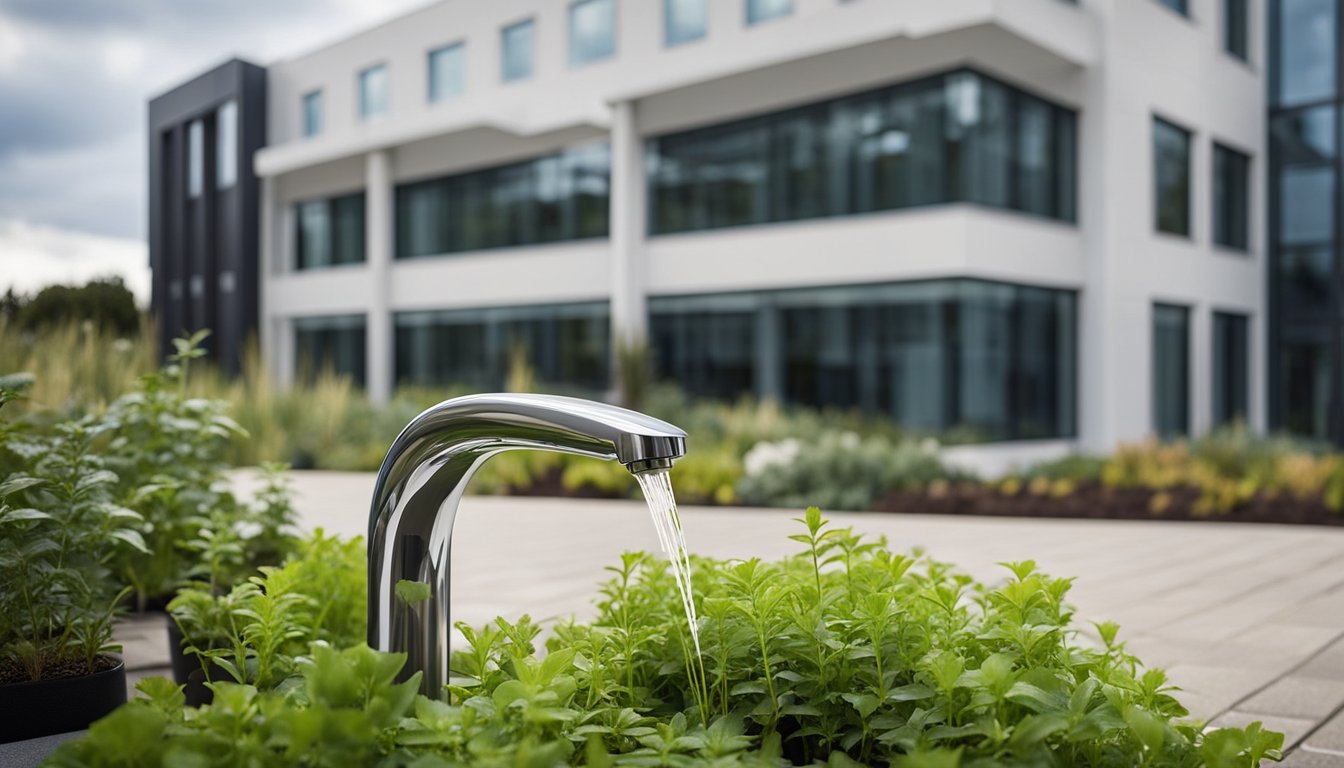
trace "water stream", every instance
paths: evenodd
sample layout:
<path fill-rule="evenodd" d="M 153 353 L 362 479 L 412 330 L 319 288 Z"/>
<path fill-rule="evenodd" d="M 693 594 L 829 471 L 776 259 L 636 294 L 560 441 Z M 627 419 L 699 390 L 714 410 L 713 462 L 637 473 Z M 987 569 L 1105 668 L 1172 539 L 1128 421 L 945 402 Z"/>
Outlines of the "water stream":
<path fill-rule="evenodd" d="M 698 634 L 698 625 L 692 592 L 690 564 L 683 531 L 669 475 L 665 469 L 635 474 L 646 501 L 663 550 L 671 563 L 692 637 L 697 658 L 701 654 Z"/>

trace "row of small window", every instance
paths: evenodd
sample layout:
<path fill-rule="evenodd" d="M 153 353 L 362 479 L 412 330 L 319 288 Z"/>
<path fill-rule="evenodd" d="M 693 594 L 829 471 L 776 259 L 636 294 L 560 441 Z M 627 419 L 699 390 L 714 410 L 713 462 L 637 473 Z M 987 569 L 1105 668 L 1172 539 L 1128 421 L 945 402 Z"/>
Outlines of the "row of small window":
<path fill-rule="evenodd" d="M 194 119 L 187 125 L 186 159 L 186 184 L 188 198 L 195 199 L 201 196 L 205 187 L 207 122 L 213 132 L 214 144 L 215 188 L 226 189 L 236 185 L 239 161 L 238 154 L 238 118 L 236 101 L 229 100 L 219 107 L 213 115 Z"/>
<path fill-rule="evenodd" d="M 1191 351 L 1190 307 L 1159 303 L 1152 306 L 1152 429 L 1158 436 L 1167 437 L 1188 435 L 1191 431 Z M 1246 421 L 1249 414 L 1249 318 L 1242 313 L 1213 312 L 1211 417 L 1214 426 Z"/>
<path fill-rule="evenodd" d="M 1157 231 L 1191 237 L 1191 157 L 1193 133 L 1163 119 L 1155 117 L 1153 121 L 1154 195 L 1154 224 Z M 1244 251 L 1249 247 L 1250 191 L 1250 156 L 1218 142 L 1213 143 L 1212 192 L 1212 239 L 1216 245 Z"/>
<path fill-rule="evenodd" d="M 1069 437 L 1076 433 L 1076 296 L 1073 292 L 964 279 L 909 283 L 656 298 L 650 300 L 650 337 L 659 376 L 675 382 L 691 395 L 732 400 L 748 395 L 815 407 L 837 407 L 884 414 L 912 430 L 951 431 L 987 440 Z M 395 367 L 397 383 L 430 386 L 457 385 L 486 390 L 499 388 L 520 355 L 552 391 L 597 392 L 609 386 L 610 330 L 607 302 L 580 304 L 405 313 L 395 315 Z M 325 365 L 363 381 L 365 325 L 363 316 L 297 320 L 296 343 L 300 372 L 313 372 Z"/>
<path fill-rule="evenodd" d="M 650 234 L 659 234 L 854 214 L 949 202 L 971 202 L 1069 221 L 1075 218 L 1076 160 L 1076 114 L 972 71 L 961 71 L 727 124 L 657 137 L 647 142 Z M 610 157 L 607 145 L 594 145 L 509 165 L 397 186 L 395 207 L 396 257 L 407 258 L 607 236 L 608 228 Z M 298 269 L 363 261 L 362 194 L 298 204 Z"/>
<path fill-rule="evenodd" d="M 1249 33 L 1249 15 L 1248 0 L 1222 0 L 1223 29 L 1222 40 L 1223 49 L 1228 53 L 1244 61 L 1248 59 Z M 1189 0 L 1156 0 L 1161 4 L 1184 16 L 1189 16 Z"/>
<path fill-rule="evenodd" d="M 610 58 L 616 53 L 616 0 L 576 0 L 569 5 L 569 63 L 576 67 Z M 430 51 L 427 55 L 428 101 L 435 103 L 460 97 L 465 88 L 466 42 L 458 42 Z M 500 29 L 500 75 L 504 83 L 530 78 L 534 71 L 536 19 L 525 19 Z M 709 0 L 664 0 L 665 41 L 670 47 L 703 38 L 707 31 Z M 387 64 L 376 64 L 358 73 L 358 111 L 361 119 L 375 118 L 386 113 L 390 107 Z M 749 25 L 792 14 L 794 0 L 745 0 L 746 21 Z M 309 137 L 321 134 L 323 119 L 322 92 L 319 88 L 302 96 L 303 135 Z"/>

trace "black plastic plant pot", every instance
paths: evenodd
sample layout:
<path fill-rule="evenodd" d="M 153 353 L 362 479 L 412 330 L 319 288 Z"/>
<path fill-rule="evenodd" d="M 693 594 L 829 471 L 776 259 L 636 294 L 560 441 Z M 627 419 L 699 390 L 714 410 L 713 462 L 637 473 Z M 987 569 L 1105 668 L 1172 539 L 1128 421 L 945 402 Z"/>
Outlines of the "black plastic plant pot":
<path fill-rule="evenodd" d="M 127 701 L 125 662 L 118 658 L 114 667 L 91 675 L 0 685 L 0 744 L 87 729 L 93 722 L 105 716 Z"/>
<path fill-rule="evenodd" d="M 183 690 L 186 705 L 196 707 L 211 703 L 213 699 L 213 693 L 205 684 L 205 676 L 197 656 L 183 651 L 183 636 L 176 622 L 170 616 L 167 626 L 170 662 L 175 684 L 184 686 Z"/>

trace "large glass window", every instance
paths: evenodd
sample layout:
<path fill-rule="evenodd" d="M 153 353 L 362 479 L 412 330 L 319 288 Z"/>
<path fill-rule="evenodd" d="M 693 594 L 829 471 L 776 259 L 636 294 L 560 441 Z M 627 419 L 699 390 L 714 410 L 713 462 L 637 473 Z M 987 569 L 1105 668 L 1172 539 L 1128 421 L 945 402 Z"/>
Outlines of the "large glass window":
<path fill-rule="evenodd" d="M 1075 114 L 974 72 L 960 71 L 911 83 L 744 120 L 650 139 L 651 231 L 656 234 L 869 212 L 935 203 L 974 202 L 1072 221 L 1075 213 Z"/>
<path fill-rule="evenodd" d="M 793 0 L 746 0 L 746 23 L 749 25 L 789 15 L 793 12 Z"/>
<path fill-rule="evenodd" d="M 707 29 L 707 0 L 664 0 L 665 45 L 671 46 L 699 39 L 705 36 Z"/>
<path fill-rule="evenodd" d="M 605 236 L 608 231 L 609 152 L 606 145 L 593 145 L 519 163 L 398 186 L 396 192 L 396 257 L 405 258 Z"/>
<path fill-rule="evenodd" d="M 614 55 L 616 47 L 616 15 L 615 0 L 578 0 L 569 7 L 569 59 L 571 66 L 577 66 L 609 58 Z"/>
<path fill-rule="evenodd" d="M 1278 353 L 1282 391 L 1279 398 L 1282 406 L 1282 427 L 1294 434 L 1321 439 L 1329 439 L 1329 413 L 1331 398 L 1331 357 L 1328 344 L 1315 338 L 1285 341 Z"/>
<path fill-rule="evenodd" d="M 204 122 L 197 118 L 189 123 L 187 133 L 187 194 L 189 198 L 197 198 L 201 196 L 204 186 Z"/>
<path fill-rule="evenodd" d="M 431 103 L 445 101 L 457 98 L 463 94 L 465 86 L 465 45 L 460 42 L 430 51 L 427 58 L 428 72 L 428 99 Z"/>
<path fill-rule="evenodd" d="M 342 315 L 295 319 L 294 324 L 296 363 L 296 371 L 300 379 L 309 379 L 325 371 L 349 377 L 359 386 L 365 386 L 366 370 L 366 323 L 364 315 Z"/>
<path fill-rule="evenodd" d="M 1249 241 L 1250 157 L 1216 142 L 1213 147 L 1213 239 L 1216 244 L 1239 250 L 1247 250 Z"/>
<path fill-rule="evenodd" d="M 1213 361 L 1212 390 L 1213 422 L 1215 426 L 1239 421 L 1244 423 L 1248 417 L 1249 392 L 1249 324 L 1247 315 L 1233 313 L 1215 312 L 1213 316 Z"/>
<path fill-rule="evenodd" d="M 238 127 L 237 104 L 231 100 L 221 106 L 216 113 L 216 187 L 220 189 L 230 188 L 236 184 L 238 165 Z"/>
<path fill-rule="evenodd" d="M 389 104 L 388 81 L 387 69 L 385 64 L 379 64 L 365 69 L 360 72 L 358 77 L 359 93 L 359 114 L 362 119 L 369 119 L 382 116 L 387 113 Z"/>
<path fill-rule="evenodd" d="M 1278 220 L 1273 258 L 1281 316 L 1287 319 L 1328 322 L 1334 277 L 1334 236 L 1336 130 L 1335 107 L 1331 105 L 1301 110 L 1276 116 L 1271 120 L 1271 138 L 1278 161 L 1277 178 L 1270 183 Z"/>
<path fill-rule="evenodd" d="M 364 262 L 365 258 L 365 199 L 363 192 L 339 197 L 300 202 L 296 206 L 296 269 L 301 270 Z"/>
<path fill-rule="evenodd" d="M 659 372 L 695 395 L 731 399 L 748 393 L 811 406 L 854 408 L 888 415 L 906 427 L 932 431 L 956 430 L 970 438 L 999 440 L 1071 436 L 1075 430 L 1076 297 L 1070 292 L 969 280 L 944 281 L 681 297 L 656 297 L 650 300 L 651 336 Z"/>
<path fill-rule="evenodd" d="M 502 389 L 515 362 L 526 362 L 538 380 L 552 390 L 570 388 L 576 393 L 593 393 L 609 386 L 610 329 L 608 304 L 595 302 L 582 304 L 399 313 L 395 316 L 396 338 L 396 374 L 398 383 L 425 386 L 460 385 L 488 391 Z"/>
<path fill-rule="evenodd" d="M 1278 13 L 1274 48 L 1276 57 L 1271 88 L 1274 100 L 1279 106 L 1290 106 L 1333 97 L 1336 89 L 1337 0 L 1279 0 L 1270 4 Z"/>
<path fill-rule="evenodd" d="M 1152 426 L 1155 433 L 1163 437 L 1187 435 L 1190 430 L 1190 355 L 1189 309 L 1184 306 L 1153 304 L 1152 364 Z"/>
<path fill-rule="evenodd" d="M 1190 175 L 1191 133 L 1158 117 L 1153 119 L 1153 155 L 1155 226 L 1159 232 L 1190 236 Z"/>
<path fill-rule="evenodd" d="M 1247 0 L 1223 0 L 1223 42 L 1224 50 L 1235 57 L 1247 61 L 1249 53 L 1248 47 L 1249 35 L 1248 31 L 1249 21 Z"/>
<path fill-rule="evenodd" d="M 535 21 L 531 19 L 509 25 L 501 30 L 501 79 L 506 82 L 530 78 L 533 72 Z"/>
<path fill-rule="evenodd" d="M 303 95 L 302 107 L 303 135 L 307 137 L 317 136 L 322 132 L 323 118 L 322 90 L 316 90 Z"/>

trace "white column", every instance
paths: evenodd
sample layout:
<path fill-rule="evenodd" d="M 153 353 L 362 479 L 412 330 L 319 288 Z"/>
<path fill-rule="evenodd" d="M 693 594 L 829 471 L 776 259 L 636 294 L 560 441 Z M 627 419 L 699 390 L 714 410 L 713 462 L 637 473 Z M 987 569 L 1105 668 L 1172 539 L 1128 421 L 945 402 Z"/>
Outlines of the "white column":
<path fill-rule="evenodd" d="M 647 308 L 643 251 L 646 229 L 646 184 L 642 140 L 637 131 L 634 104 L 628 100 L 612 105 L 610 213 L 611 269 L 611 321 L 613 357 L 621 344 L 646 341 L 647 336 Z"/>
<path fill-rule="evenodd" d="M 374 403 L 386 403 L 390 398 L 393 386 L 393 331 L 390 304 L 390 276 L 393 240 L 392 234 L 393 194 L 389 155 L 385 149 L 368 153 L 366 160 L 366 257 L 370 286 L 366 333 L 366 384 L 369 397 Z"/>
<path fill-rule="evenodd" d="M 278 222 L 275 209 L 275 179 L 268 176 L 260 179 L 260 201 L 257 275 L 258 297 L 258 328 L 261 359 L 264 365 L 281 384 L 288 384 L 280 356 L 279 332 L 277 328 L 270 297 L 270 282 L 279 271 L 279 255 L 276 250 L 277 239 L 275 233 Z"/>

